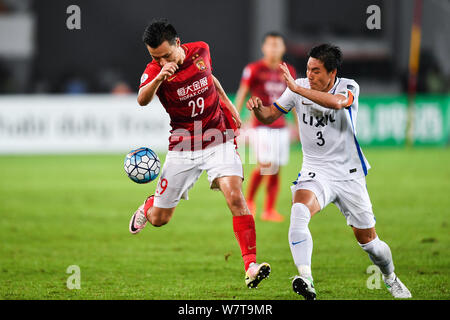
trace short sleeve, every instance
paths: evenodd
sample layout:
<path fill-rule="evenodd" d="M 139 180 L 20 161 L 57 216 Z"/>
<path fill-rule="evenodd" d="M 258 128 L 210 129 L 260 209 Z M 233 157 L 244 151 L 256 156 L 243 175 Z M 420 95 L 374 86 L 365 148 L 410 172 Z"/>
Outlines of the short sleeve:
<path fill-rule="evenodd" d="M 250 66 L 246 66 L 243 71 L 242 74 L 241 80 L 241 84 L 243 84 L 247 86 L 251 86 L 250 85 L 252 74 L 252 70 Z"/>
<path fill-rule="evenodd" d="M 139 88 L 140 88 L 146 85 L 152 81 L 159 73 L 161 68 L 155 64 L 151 63 L 149 63 L 146 68 L 144 72 L 141 76 Z"/>
<path fill-rule="evenodd" d="M 287 87 L 283 93 L 273 104 L 275 107 L 283 113 L 286 114 L 293 108 L 295 107 L 296 99 L 297 101 L 298 94 L 297 94 L 293 92 Z M 299 84 L 298 80 L 295 81 Z"/>
<path fill-rule="evenodd" d="M 347 81 L 343 82 L 337 86 L 336 90 L 336 94 L 344 95 L 347 99 L 348 97 L 348 102 L 346 106 L 344 107 L 348 107 L 351 106 L 354 102 L 354 101 L 358 99 L 359 95 L 359 86 L 355 81 L 351 80 L 352 81 Z"/>
<path fill-rule="evenodd" d="M 206 48 L 208 58 L 209 60 L 209 66 L 212 72 L 213 68 L 212 65 L 212 61 L 210 52 L 210 48 L 208 44 L 208 43 L 201 41 L 197 42 L 197 43 L 199 46 L 204 48 L 205 50 Z"/>

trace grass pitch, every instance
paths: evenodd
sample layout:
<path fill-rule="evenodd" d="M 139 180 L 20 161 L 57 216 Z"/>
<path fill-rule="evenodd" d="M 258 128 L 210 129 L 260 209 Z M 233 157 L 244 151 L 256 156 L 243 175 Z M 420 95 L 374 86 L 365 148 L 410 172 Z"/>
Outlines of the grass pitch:
<path fill-rule="evenodd" d="M 302 299 L 291 290 L 291 278 L 296 272 L 287 242 L 291 201 L 290 186 L 301 166 L 301 152 L 293 148 L 290 164 L 282 169 L 282 189 L 276 208 L 287 217 L 283 223 L 270 223 L 256 219 L 258 254 L 258 261 L 268 261 L 272 267 L 271 278 L 262 282 L 258 291 L 245 288 L 243 265 L 238 245 L 233 234 L 231 216 L 221 193 L 210 191 L 205 173 L 191 191 L 189 201 L 181 201 L 170 223 L 158 229 L 149 225 L 136 237 L 128 233 L 128 225 L 131 214 L 155 188 L 156 184 L 138 185 L 128 179 L 122 169 L 123 155 L 4 156 L 0 156 L 0 299 L 289 299 Z M 377 221 L 376 227 L 380 238 L 390 244 L 397 273 L 413 294 L 414 299 L 449 299 L 450 245 L 449 227 L 450 196 L 450 149 L 391 149 L 365 148 L 365 154 L 372 166 L 367 181 Z M 357 243 L 344 218 L 333 204 L 312 219 L 310 226 L 314 243 L 312 267 L 318 299 L 392 299 L 382 283 L 380 289 L 368 289 L 366 283 L 370 275 L 365 272 L 371 261 Z M 81 290 L 69 290 L 66 285 L 69 275 L 66 271 L 70 265 L 79 265 L 81 272 Z M 261 209 L 264 192 L 260 189 L 257 201 Z M 252 166 L 245 163 L 244 168 L 247 178 Z"/>

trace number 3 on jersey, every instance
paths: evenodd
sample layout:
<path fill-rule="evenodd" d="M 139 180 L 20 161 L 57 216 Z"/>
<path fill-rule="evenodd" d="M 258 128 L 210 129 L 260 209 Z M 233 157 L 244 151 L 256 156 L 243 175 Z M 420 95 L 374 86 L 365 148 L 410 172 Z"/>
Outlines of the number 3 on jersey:
<path fill-rule="evenodd" d="M 202 114 L 204 110 L 204 101 L 203 97 L 199 97 L 196 101 L 193 100 L 189 101 L 188 106 L 191 107 L 192 107 L 192 112 L 191 117 L 194 117 L 198 115 L 199 114 Z M 197 110 L 198 109 L 200 109 L 200 111 L 198 114 Z"/>
<path fill-rule="evenodd" d="M 319 146 L 323 146 L 325 143 L 325 139 L 324 141 L 323 135 L 321 131 L 318 131 L 316 135 L 318 139 L 321 142 L 317 142 L 315 143 Z"/>

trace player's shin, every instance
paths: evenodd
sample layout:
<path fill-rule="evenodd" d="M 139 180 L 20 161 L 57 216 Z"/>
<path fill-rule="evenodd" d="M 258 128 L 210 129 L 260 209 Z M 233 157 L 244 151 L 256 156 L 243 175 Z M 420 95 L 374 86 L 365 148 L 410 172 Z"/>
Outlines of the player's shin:
<path fill-rule="evenodd" d="M 372 262 L 377 266 L 378 266 L 385 277 L 389 277 L 393 275 L 394 270 L 394 266 L 391 251 L 388 245 L 384 242 L 380 240 L 377 235 L 376 238 L 369 242 L 365 244 L 359 244 L 363 250 L 367 252 Z"/>
<path fill-rule="evenodd" d="M 311 260 L 313 245 L 312 237 L 308 226 L 311 216 L 310 211 L 307 206 L 301 203 L 294 203 L 291 210 L 291 215 L 289 231 L 289 243 L 294 262 L 298 269 L 301 277 L 312 278 L 311 269 Z"/>
<path fill-rule="evenodd" d="M 263 177 L 263 175 L 261 175 L 259 166 L 257 166 L 252 172 L 251 174 L 250 181 L 247 192 L 247 197 L 245 198 L 249 201 L 254 201 L 254 198 L 257 190 L 262 181 Z"/>
<path fill-rule="evenodd" d="M 276 201 L 279 191 L 279 174 L 277 173 L 268 177 L 268 182 L 266 192 L 267 190 L 267 196 L 265 206 L 265 210 L 266 212 L 270 212 L 275 209 L 275 205 Z"/>
<path fill-rule="evenodd" d="M 241 216 L 233 216 L 233 228 L 235 235 L 240 247 L 242 256 L 244 261 L 244 266 L 246 271 L 251 263 L 256 262 L 256 237 L 255 224 L 254 219 L 252 215 L 243 215 Z"/>

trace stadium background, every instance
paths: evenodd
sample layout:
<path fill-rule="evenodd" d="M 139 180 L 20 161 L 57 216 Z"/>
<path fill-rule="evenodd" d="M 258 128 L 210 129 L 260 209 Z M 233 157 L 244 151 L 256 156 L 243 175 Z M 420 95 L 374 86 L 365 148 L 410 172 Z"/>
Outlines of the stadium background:
<path fill-rule="evenodd" d="M 243 68 L 248 62 L 259 59 L 261 38 L 266 31 L 281 31 L 287 38 L 287 59 L 304 77 L 307 51 L 314 43 L 331 42 L 341 46 L 345 61 L 339 75 L 355 79 L 361 86 L 360 108 L 357 126 L 358 138 L 372 167 L 368 181 L 380 234 L 391 246 L 398 271 L 417 299 L 449 299 L 449 238 L 448 230 L 450 162 L 450 84 L 449 1 L 426 0 L 299 1 L 294 0 L 208 1 L 124 1 L 0 0 L 0 299 L 298 299 L 289 288 L 289 277 L 295 274 L 287 242 L 288 219 L 280 224 L 257 222 L 259 256 L 272 264 L 274 275 L 257 293 L 244 291 L 242 268 L 227 209 L 220 194 L 209 192 L 204 175 L 190 194 L 191 201 L 182 202 L 173 221 L 162 229 L 148 230 L 134 238 L 127 234 L 128 217 L 155 185 L 139 186 L 129 181 L 122 170 L 123 156 L 131 149 L 144 145 L 156 149 L 163 160 L 169 130 L 168 117 L 156 101 L 148 109 L 136 104 L 136 88 L 149 57 L 141 41 L 143 27 L 154 17 L 167 17 L 175 26 L 183 42 L 203 40 L 210 44 L 214 72 L 229 95 L 234 98 Z M 371 290 L 366 287 L 368 259 L 359 248 L 335 207 L 330 206 L 310 223 L 314 241 L 313 265 L 320 299 L 390 299 L 386 290 Z M 300 145 L 293 134 L 290 163 L 282 171 L 282 190 L 277 207 L 288 218 L 290 209 L 290 182 L 294 180 L 301 165 Z M 68 290 L 66 284 L 69 265 L 79 265 L 81 270 L 81 290 Z M 369 30 L 366 24 L 370 4 L 381 8 L 381 29 Z M 69 30 L 67 7 L 75 4 L 81 9 L 81 29 Z M 240 147 L 246 175 L 254 163 L 251 154 L 243 143 Z M 416 94 L 410 90 L 410 62 L 418 62 Z M 411 43 L 413 23 L 420 26 L 420 43 Z M 420 59 L 416 60 L 409 49 L 420 44 Z M 211 197 L 206 203 L 201 197 L 206 191 Z M 243 109 L 242 116 L 246 120 L 249 114 Z M 209 245 L 201 245 L 206 237 Z"/>

